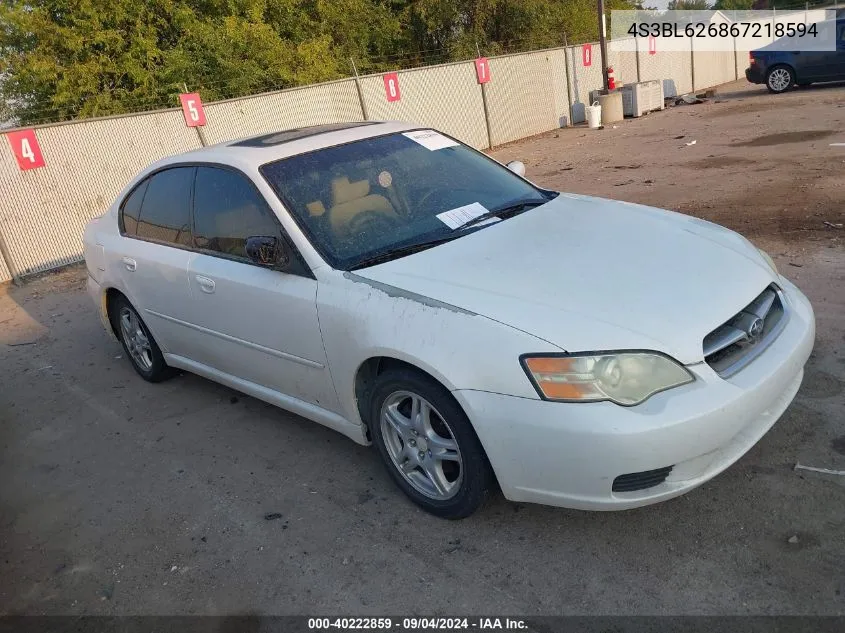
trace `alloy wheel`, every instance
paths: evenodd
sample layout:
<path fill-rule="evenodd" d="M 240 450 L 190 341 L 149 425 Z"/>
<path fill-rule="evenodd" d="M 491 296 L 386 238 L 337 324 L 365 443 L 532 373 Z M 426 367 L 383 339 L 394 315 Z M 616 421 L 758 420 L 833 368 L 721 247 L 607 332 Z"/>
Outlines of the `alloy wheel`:
<path fill-rule="evenodd" d="M 789 71 L 784 68 L 775 68 L 770 74 L 768 80 L 769 87 L 774 91 L 781 92 L 787 89 L 791 82 L 791 76 Z"/>
<path fill-rule="evenodd" d="M 380 416 L 381 433 L 392 463 L 405 480 L 426 497 L 437 500 L 447 500 L 457 495 L 463 480 L 463 463 L 461 453 L 451 428 L 440 413 L 428 401 L 417 394 L 407 391 L 397 391 L 387 397 L 382 406 Z"/>
<path fill-rule="evenodd" d="M 129 353 L 136 365 L 146 372 L 151 371 L 153 366 L 153 356 L 151 344 L 138 316 L 129 306 L 123 306 L 119 313 L 119 321 L 123 340 Z"/>

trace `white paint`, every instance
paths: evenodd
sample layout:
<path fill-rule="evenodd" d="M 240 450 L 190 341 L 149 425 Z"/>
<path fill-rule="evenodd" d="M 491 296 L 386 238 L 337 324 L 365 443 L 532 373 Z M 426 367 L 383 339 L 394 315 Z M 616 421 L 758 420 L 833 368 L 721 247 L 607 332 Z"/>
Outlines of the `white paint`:
<path fill-rule="evenodd" d="M 710 479 L 745 453 L 772 426 L 795 395 L 814 340 L 814 315 L 808 301 L 792 283 L 774 273 L 757 250 L 737 233 L 695 218 L 639 205 L 568 194 L 522 214 L 430 249 L 352 273 L 332 269 L 312 246 L 257 171 L 261 164 L 295 153 L 391 132 L 407 133 L 413 127 L 395 123 L 369 126 L 268 148 L 211 147 L 188 156 L 187 161 L 231 164 L 250 175 L 314 273 L 311 279 L 119 236 L 116 207 L 86 228 L 84 245 L 99 278 L 89 277 L 89 292 L 99 308 L 109 287 L 122 292 L 144 316 L 168 363 L 265 400 L 366 443 L 355 392 L 356 373 L 367 359 L 383 356 L 404 360 L 431 375 L 454 394 L 472 422 L 507 498 L 587 509 L 623 509 L 674 497 Z M 520 354 L 652 349 L 681 361 L 695 376 L 694 383 L 659 393 L 641 405 L 625 408 L 607 402 L 587 404 L 543 402 L 519 364 Z M 775 281 L 783 288 L 791 315 L 783 332 L 757 359 L 726 381 L 702 362 L 702 339 Z M 612 480 L 620 474 L 675 465 L 666 483 L 635 493 L 611 493 Z M 196 277 L 214 281 L 214 293 L 203 292 Z M 159 162 L 147 169 L 186 159 L 185 155 Z M 133 272 L 126 269 L 125 257 L 137 263 Z M 476 217 L 486 210 L 479 205 L 468 215 Z"/>

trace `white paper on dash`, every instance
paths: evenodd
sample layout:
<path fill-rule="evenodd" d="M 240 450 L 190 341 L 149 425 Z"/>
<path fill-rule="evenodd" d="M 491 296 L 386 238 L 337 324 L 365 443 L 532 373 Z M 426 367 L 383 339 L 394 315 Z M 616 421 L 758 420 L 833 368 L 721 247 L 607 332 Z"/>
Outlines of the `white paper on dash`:
<path fill-rule="evenodd" d="M 457 142 L 433 130 L 419 130 L 415 131 L 402 133 L 403 135 L 432 151 L 449 147 L 458 146 Z"/>
<path fill-rule="evenodd" d="M 468 205 L 463 206 L 438 214 L 435 216 L 452 229 L 456 229 L 488 212 L 486 208 L 477 201 Z"/>

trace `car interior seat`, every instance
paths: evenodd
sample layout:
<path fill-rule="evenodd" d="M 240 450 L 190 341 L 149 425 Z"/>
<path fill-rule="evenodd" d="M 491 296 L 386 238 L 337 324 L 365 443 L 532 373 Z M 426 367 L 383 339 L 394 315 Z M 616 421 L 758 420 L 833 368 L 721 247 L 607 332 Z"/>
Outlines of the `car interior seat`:
<path fill-rule="evenodd" d="M 348 233 L 351 222 L 358 216 L 365 213 L 375 213 L 391 218 L 398 218 L 393 206 L 386 197 L 378 194 L 370 194 L 370 182 L 366 179 L 351 182 L 347 176 L 333 178 L 331 183 L 332 205 L 328 213 L 329 224 L 333 233 L 337 236 L 344 236 Z"/>

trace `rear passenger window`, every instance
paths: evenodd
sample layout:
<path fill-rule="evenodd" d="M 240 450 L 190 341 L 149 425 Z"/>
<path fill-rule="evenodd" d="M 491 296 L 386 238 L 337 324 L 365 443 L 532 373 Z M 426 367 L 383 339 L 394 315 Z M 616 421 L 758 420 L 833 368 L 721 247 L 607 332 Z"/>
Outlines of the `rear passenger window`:
<path fill-rule="evenodd" d="M 194 167 L 177 167 L 156 173 L 150 179 L 143 200 L 137 227 L 137 237 L 190 247 L 192 240 L 190 225 L 190 203 L 192 180 L 194 172 Z"/>
<path fill-rule="evenodd" d="M 140 213 L 141 205 L 149 182 L 149 178 L 135 188 L 125 200 L 121 208 L 120 217 L 120 230 L 126 234 L 134 236 L 136 235 L 138 220 Z"/>
<path fill-rule="evenodd" d="M 280 231 L 278 222 L 264 199 L 245 176 L 230 170 L 206 167 L 199 167 L 197 172 L 194 197 L 194 221 L 195 241 L 196 247 L 235 257 L 247 259 L 245 245 L 247 237 L 263 236 L 280 238 Z"/>

